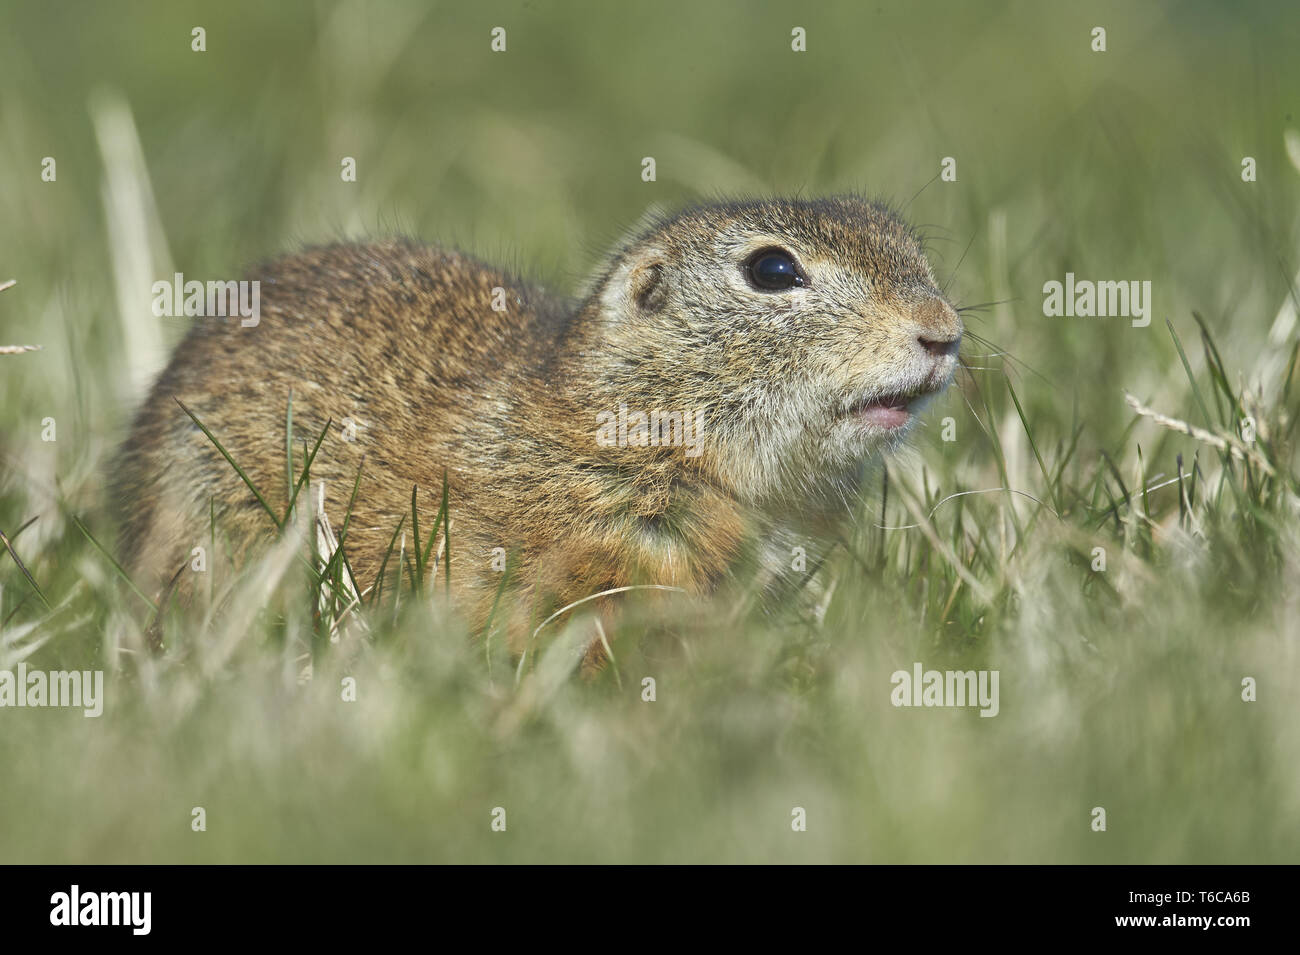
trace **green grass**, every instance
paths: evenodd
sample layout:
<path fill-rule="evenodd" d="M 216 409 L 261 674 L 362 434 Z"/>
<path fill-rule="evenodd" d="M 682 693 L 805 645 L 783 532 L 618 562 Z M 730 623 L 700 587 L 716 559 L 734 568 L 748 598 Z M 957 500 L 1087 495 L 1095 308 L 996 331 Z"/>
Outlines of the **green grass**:
<path fill-rule="evenodd" d="M 242 3 L 78 6 L 75 32 L 60 5 L 10 5 L 0 12 L 0 217 L 0 344 L 40 344 L 43 350 L 0 356 L 0 666 L 105 668 L 106 713 L 0 709 L 0 861 L 795 861 L 1294 862 L 1300 854 L 1300 653 L 1297 649 L 1300 517 L 1295 449 L 1300 249 L 1300 19 L 1287 4 L 893 4 L 661 4 L 630 12 L 611 5 L 453 7 Z M 845 541 L 766 613 L 749 587 L 708 602 L 623 593 L 632 623 L 613 637 L 614 663 L 592 684 L 575 677 L 582 606 L 546 623 L 522 665 L 496 639 L 474 641 L 445 598 L 457 503 L 445 486 L 416 488 L 376 580 L 349 585 L 348 514 L 331 515 L 341 548 L 330 556 L 292 533 L 306 518 L 317 435 L 300 432 L 285 394 L 286 513 L 267 508 L 267 556 L 240 578 L 213 577 L 217 611 L 195 626 L 153 607 L 122 580 L 103 472 L 142 387 L 186 324 L 149 315 L 150 282 L 176 271 L 212 279 L 307 242 L 399 231 L 462 246 L 572 292 L 608 245 L 651 204 L 675 205 L 722 192 L 823 194 L 852 188 L 892 198 L 925 230 L 938 277 L 966 310 L 965 371 L 908 448 L 889 456 Z M 913 664 L 1001 671 L 1001 713 L 892 707 L 890 675 Z M 1041 286 L 1070 270 L 1082 278 L 1152 280 L 1154 320 L 1045 318 Z M 507 26 L 509 53 L 488 53 L 488 30 Z M 958 182 L 934 181 L 942 156 L 958 158 Z M 1107 26 L 1109 52 L 1088 51 L 1090 28 Z M 794 24 L 808 28 L 808 53 L 788 52 Z M 192 26 L 208 27 L 208 53 L 189 52 Z M 339 160 L 357 156 L 359 182 L 340 182 Z M 1258 182 L 1241 182 L 1241 157 L 1257 158 Z M 790 831 L 792 807 L 808 809 L 808 832 Z M 645 155 L 657 157 L 659 181 L 640 181 Z M 1090 831 L 1092 807 L 1107 808 L 1107 832 Z M 40 181 L 40 158 L 53 155 L 58 181 Z M 190 831 L 192 807 L 207 809 L 207 832 Z M 213 522 L 211 562 L 222 567 L 220 524 Z M 495 806 L 507 808 L 508 832 L 490 831 Z M 1258 702 L 1242 702 L 1242 678 L 1258 680 Z M 146 629 L 167 649 L 149 654 Z"/>

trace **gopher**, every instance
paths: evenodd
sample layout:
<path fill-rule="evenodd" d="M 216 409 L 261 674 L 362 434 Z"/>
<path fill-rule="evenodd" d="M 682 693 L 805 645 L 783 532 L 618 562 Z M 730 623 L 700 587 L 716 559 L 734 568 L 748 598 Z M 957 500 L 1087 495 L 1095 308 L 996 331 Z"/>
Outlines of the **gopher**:
<path fill-rule="evenodd" d="M 957 364 L 963 324 L 939 288 L 915 231 L 882 204 L 849 197 L 718 202 L 651 218 L 604 262 L 581 297 L 569 301 L 459 252 L 400 239 L 314 248 L 265 265 L 248 277 L 261 283 L 259 321 L 199 317 L 141 407 L 112 474 L 126 568 L 146 593 L 187 593 L 185 568 L 193 547 L 206 540 L 212 514 L 240 561 L 276 531 L 264 507 L 193 419 L 211 430 L 277 514 L 288 504 L 285 434 L 288 401 L 297 438 L 324 436 L 299 503 L 315 505 L 323 481 L 325 513 L 337 530 L 356 490 L 343 548 L 360 594 L 372 587 L 401 520 L 409 531 L 413 488 L 424 535 L 447 483 L 453 547 L 435 573 L 449 576 L 454 600 L 473 623 L 483 624 L 497 599 L 503 554 L 511 555 L 510 590 L 524 605 L 541 596 L 553 607 L 620 587 L 651 583 L 707 594 L 749 553 L 775 574 L 789 567 L 791 547 L 833 539 L 851 512 L 867 461 L 908 432 L 926 402 L 949 385 Z M 385 576 L 406 576 L 392 558 Z"/>

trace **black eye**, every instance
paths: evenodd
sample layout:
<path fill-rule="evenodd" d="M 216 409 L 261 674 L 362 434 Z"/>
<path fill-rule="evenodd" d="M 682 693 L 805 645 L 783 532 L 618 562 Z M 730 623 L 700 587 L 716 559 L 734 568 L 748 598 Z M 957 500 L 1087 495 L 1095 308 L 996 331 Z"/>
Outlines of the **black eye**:
<path fill-rule="evenodd" d="M 747 263 L 746 272 L 752 284 L 759 289 L 771 291 L 787 290 L 794 287 L 803 287 L 807 282 L 790 254 L 778 249 L 768 249 L 756 253 Z"/>

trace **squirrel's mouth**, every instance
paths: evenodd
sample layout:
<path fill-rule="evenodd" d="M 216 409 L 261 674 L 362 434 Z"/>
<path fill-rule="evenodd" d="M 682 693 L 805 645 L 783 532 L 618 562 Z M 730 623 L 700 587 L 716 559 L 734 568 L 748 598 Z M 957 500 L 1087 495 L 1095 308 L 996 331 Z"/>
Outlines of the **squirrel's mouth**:
<path fill-rule="evenodd" d="M 911 391 L 878 395 L 852 402 L 846 410 L 846 417 L 853 422 L 886 432 L 898 431 L 910 423 L 920 404 L 931 393 L 924 391 Z"/>

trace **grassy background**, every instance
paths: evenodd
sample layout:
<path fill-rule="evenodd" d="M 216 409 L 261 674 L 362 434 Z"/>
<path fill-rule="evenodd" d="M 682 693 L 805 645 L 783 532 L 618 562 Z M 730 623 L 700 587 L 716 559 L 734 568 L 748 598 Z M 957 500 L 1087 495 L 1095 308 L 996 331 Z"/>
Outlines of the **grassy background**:
<path fill-rule="evenodd" d="M 1300 198 L 1300 19 L 1291 3 L 821 3 L 797 13 L 778 3 L 540 4 L 240 3 L 12 3 L 0 8 L 0 282 L 0 344 L 42 344 L 43 351 L 0 357 L 0 524 L 52 608 L 47 609 L 9 555 L 0 555 L 0 663 L 108 668 L 107 713 L 97 721 L 63 710 L 0 710 L 0 861 L 545 860 L 1283 862 L 1300 850 L 1300 723 L 1296 613 L 1300 534 L 1292 441 Z M 293 578 L 197 633 L 173 635 L 179 651 L 155 661 L 130 652 L 148 615 L 70 520 L 75 514 L 112 550 L 102 470 L 143 387 L 187 321 L 150 316 L 150 283 L 175 271 L 212 279 L 309 242 L 398 231 L 462 246 L 570 292 L 645 207 L 737 193 L 827 193 L 851 188 L 895 200 L 926 232 L 936 269 L 958 304 L 998 303 L 968 314 L 967 372 L 890 470 L 890 498 L 867 502 L 856 535 L 821 574 L 831 594 L 819 612 L 763 616 L 726 606 L 689 607 L 664 635 L 622 634 L 617 665 L 592 686 L 572 679 L 561 625 L 517 684 L 507 660 L 490 660 L 437 601 L 410 601 L 402 616 L 372 615 L 375 643 L 318 655 L 311 684 L 297 680 L 312 633 L 307 591 Z M 999 668 L 1002 713 L 890 707 L 890 673 L 913 664 Z M 1082 278 L 1151 280 L 1154 322 L 1043 317 L 1041 285 L 1070 271 Z M 1249 412 L 1263 428 L 1252 464 L 1134 416 L 1124 390 L 1164 413 L 1225 435 Z M 943 156 L 958 159 L 958 182 L 934 182 Z M 1201 315 L 1223 364 L 1210 363 L 1193 311 Z M 489 29 L 507 27 L 508 53 L 489 52 Z M 358 702 L 339 701 L 341 676 L 358 679 Z M 508 833 L 488 830 L 492 807 L 507 807 Z M 808 53 L 789 51 L 793 25 L 807 28 Z M 808 809 L 808 832 L 790 832 L 791 807 Z M 340 181 L 341 157 L 357 158 L 359 182 Z M 1259 702 L 1240 701 L 1243 676 L 1259 680 Z M 208 832 L 190 832 L 192 806 L 208 810 Z M 190 52 L 190 29 L 207 28 L 207 53 Z M 641 157 L 657 158 L 658 182 L 640 181 Z M 1108 52 L 1090 52 L 1089 31 L 1107 28 Z M 1092 807 L 1108 809 L 1108 831 L 1089 831 Z M 640 701 L 642 677 L 657 678 L 658 701 Z M 1257 158 L 1258 182 L 1240 181 L 1245 155 Z M 40 181 L 43 156 L 56 157 L 57 182 Z M 938 420 L 951 415 L 958 440 L 940 441 Z M 1092 547 L 1107 548 L 1107 571 L 1090 570 Z M 57 419 L 57 441 L 41 441 L 43 418 Z"/>

